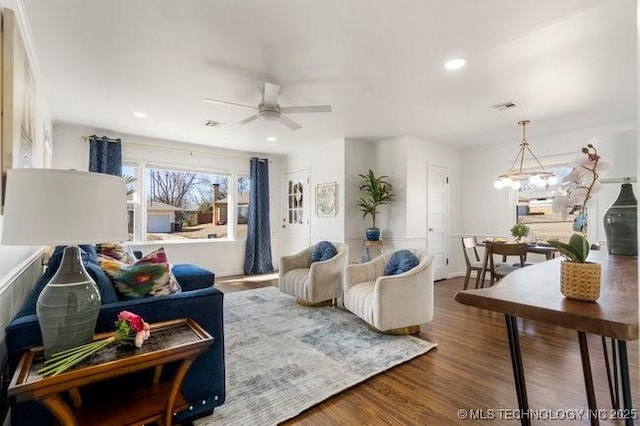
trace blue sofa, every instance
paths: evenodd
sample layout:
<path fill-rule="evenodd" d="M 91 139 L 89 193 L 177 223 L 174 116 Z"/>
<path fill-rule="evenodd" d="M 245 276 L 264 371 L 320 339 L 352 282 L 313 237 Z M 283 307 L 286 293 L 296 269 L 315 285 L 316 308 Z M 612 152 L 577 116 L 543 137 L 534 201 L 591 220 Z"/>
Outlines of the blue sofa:
<path fill-rule="evenodd" d="M 175 423 L 186 423 L 212 413 L 214 408 L 225 402 L 225 375 L 223 321 L 223 293 L 214 287 L 214 273 L 190 264 L 174 264 L 173 271 L 183 291 L 170 295 L 123 301 L 118 300 L 115 290 L 109 278 L 99 267 L 94 246 L 81 246 L 83 262 L 87 270 L 99 287 L 102 299 L 102 303 L 96 327 L 96 333 L 113 331 L 115 319 L 120 311 L 129 310 L 140 315 L 149 323 L 179 318 L 192 318 L 214 337 L 214 344 L 196 359 L 184 380 L 181 390 L 190 407 L 175 417 Z M 37 297 L 58 268 L 62 255 L 62 248 L 56 248 L 46 271 L 38 282 L 19 313 L 14 317 L 6 329 L 6 341 L 10 370 L 13 375 L 23 351 L 43 343 L 35 310 Z M 11 402 L 11 425 L 17 426 L 47 425 L 52 417 L 44 407 L 35 402 L 21 403 Z M 142 377 L 126 376 L 119 380 L 142 381 Z M 94 393 L 98 395 L 106 390 L 94 389 Z M 121 387 L 122 383 L 110 385 Z"/>

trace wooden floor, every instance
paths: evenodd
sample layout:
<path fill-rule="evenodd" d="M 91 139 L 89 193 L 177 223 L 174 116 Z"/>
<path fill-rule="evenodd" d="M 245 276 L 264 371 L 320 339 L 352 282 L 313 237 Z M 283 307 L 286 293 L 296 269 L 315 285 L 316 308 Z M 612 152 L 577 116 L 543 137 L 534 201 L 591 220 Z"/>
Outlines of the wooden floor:
<path fill-rule="evenodd" d="M 313 407 L 285 424 L 290 425 L 435 425 L 458 424 L 518 424 L 512 410 L 517 404 L 503 316 L 454 302 L 454 294 L 462 288 L 463 279 L 457 278 L 435 283 L 435 312 L 433 321 L 422 326 L 418 337 L 439 344 L 436 349 L 372 378 Z M 587 409 L 582 371 L 576 332 L 527 320 L 519 320 L 519 330 L 530 407 L 538 410 L 543 419 L 533 424 L 589 424 L 587 417 L 573 421 L 557 419 Z M 605 409 L 611 408 L 600 337 L 588 336 L 598 407 Z M 640 407 L 638 340 L 628 344 L 634 407 Z M 225 292 L 244 290 L 278 284 L 276 278 L 262 281 L 238 278 L 229 282 L 217 281 L 216 286 Z M 459 410 L 480 410 L 484 420 L 464 420 L 458 417 Z M 601 424 L 623 424 L 623 421 L 601 421 Z"/>

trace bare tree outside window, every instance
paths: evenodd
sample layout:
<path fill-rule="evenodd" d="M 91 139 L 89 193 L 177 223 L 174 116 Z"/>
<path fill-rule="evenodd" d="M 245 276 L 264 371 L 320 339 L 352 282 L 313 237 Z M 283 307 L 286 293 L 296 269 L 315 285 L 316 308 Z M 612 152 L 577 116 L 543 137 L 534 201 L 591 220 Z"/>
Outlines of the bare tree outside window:
<path fill-rule="evenodd" d="M 182 239 L 222 238 L 227 236 L 226 220 L 222 223 L 218 218 L 223 214 L 226 219 L 226 207 L 224 213 L 221 202 L 226 196 L 228 184 L 228 177 L 223 175 L 184 171 L 161 168 L 147 168 L 147 240 Z"/>

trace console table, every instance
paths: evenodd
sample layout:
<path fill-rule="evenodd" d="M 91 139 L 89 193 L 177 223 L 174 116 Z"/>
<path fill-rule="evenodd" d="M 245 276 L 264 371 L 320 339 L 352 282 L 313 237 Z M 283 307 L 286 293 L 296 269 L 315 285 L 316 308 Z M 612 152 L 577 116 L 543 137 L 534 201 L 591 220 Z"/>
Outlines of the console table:
<path fill-rule="evenodd" d="M 528 402 L 518 334 L 517 317 L 525 318 L 577 330 L 589 409 L 597 410 L 589 357 L 586 332 L 615 339 L 617 343 L 624 412 L 630 413 L 625 419 L 625 425 L 634 425 L 626 342 L 638 339 L 638 258 L 629 256 L 610 256 L 603 252 L 591 251 L 588 260 L 602 264 L 601 294 L 597 302 L 584 302 L 567 299 L 560 293 L 560 259 L 539 263 L 511 273 L 491 288 L 461 291 L 454 297 L 460 303 L 504 314 L 519 407 L 522 413 L 521 421 L 524 426 L 530 424 L 530 419 L 525 415 L 528 411 Z M 592 415 L 591 424 L 598 424 L 598 418 Z"/>
<path fill-rule="evenodd" d="M 49 409 L 60 423 L 65 426 L 90 425 L 117 426 L 161 421 L 165 425 L 171 425 L 174 414 L 187 408 L 186 401 L 180 392 L 182 381 L 193 361 L 213 343 L 213 338 L 192 319 L 181 319 L 151 324 L 151 335 L 142 348 L 136 350 L 133 346 L 112 344 L 78 365 L 56 376 L 41 377 L 37 372 L 43 365 L 43 347 L 32 348 L 24 353 L 9 386 L 9 393 L 19 401 L 37 400 Z M 148 386 L 130 392 L 125 389 L 115 395 L 106 395 L 96 404 L 83 404 L 80 388 L 86 385 L 150 368 L 154 369 L 153 380 Z M 162 366 L 172 362 L 179 362 L 173 381 L 161 382 Z M 104 333 L 94 338 L 101 339 L 108 337 L 114 333 Z M 63 397 L 67 393 L 72 404 L 67 403 Z"/>

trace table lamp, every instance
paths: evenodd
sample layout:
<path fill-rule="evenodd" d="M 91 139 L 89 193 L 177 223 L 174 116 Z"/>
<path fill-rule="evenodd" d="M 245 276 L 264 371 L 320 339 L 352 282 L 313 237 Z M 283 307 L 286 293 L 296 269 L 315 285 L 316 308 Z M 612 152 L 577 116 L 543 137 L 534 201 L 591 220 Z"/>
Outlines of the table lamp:
<path fill-rule="evenodd" d="M 42 335 L 45 357 L 49 358 L 53 353 L 87 343 L 92 341 L 101 302 L 98 288 L 84 267 L 78 245 L 104 242 L 123 241 L 127 239 L 126 186 L 124 179 L 110 175 L 69 170 L 43 169 L 13 169 L 8 171 L 1 243 L 8 245 L 32 246 L 55 245 L 67 245 L 59 269 L 37 298 L 36 311 Z"/>

